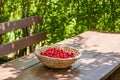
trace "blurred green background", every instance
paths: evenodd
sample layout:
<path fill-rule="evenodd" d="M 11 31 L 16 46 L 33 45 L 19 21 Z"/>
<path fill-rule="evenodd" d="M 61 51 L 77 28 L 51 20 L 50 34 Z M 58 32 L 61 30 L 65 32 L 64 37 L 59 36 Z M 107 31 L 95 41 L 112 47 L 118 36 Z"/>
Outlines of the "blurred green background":
<path fill-rule="evenodd" d="M 38 15 L 42 15 L 43 17 L 43 23 L 42 25 L 38 25 L 34 27 L 30 28 L 31 33 L 39 32 L 44 31 L 47 33 L 47 39 L 43 45 L 47 45 L 58 42 L 81 33 L 85 31 L 92 30 L 102 31 L 109 32 L 120 32 L 120 0 L 0 0 L 0 22 L 6 22 L 18 20 L 24 18 L 24 12 L 26 12 L 27 17 Z M 26 33 L 22 30 L 17 30 L 4 34 L 0 35 L 0 44 L 4 44 L 9 42 L 14 41 L 21 38 L 25 36 Z M 0 58 L 1 59 L 0 63 L 2 61 L 7 61 L 10 59 L 6 56 L 2 57 L 4 58 Z M 19 55 L 26 55 L 21 53 L 23 52 L 20 52 L 16 54 Z"/>

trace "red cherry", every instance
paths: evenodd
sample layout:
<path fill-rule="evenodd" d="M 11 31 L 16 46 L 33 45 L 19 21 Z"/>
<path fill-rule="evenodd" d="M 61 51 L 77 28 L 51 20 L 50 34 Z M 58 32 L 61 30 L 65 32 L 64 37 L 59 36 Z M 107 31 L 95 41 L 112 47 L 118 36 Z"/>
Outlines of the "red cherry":
<path fill-rule="evenodd" d="M 70 58 L 74 57 L 74 53 L 65 51 L 61 49 L 52 48 L 48 48 L 47 50 L 40 53 L 41 55 L 50 57 L 59 58 Z"/>

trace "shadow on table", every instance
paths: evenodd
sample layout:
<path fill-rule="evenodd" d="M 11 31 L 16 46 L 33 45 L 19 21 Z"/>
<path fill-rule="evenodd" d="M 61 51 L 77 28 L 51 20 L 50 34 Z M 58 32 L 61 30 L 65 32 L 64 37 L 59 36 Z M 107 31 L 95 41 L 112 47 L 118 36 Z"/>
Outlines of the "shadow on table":
<path fill-rule="evenodd" d="M 70 67 L 65 69 L 53 69 L 43 66 L 42 63 L 37 64 L 32 67 L 29 68 L 20 72 L 20 75 L 18 71 L 18 73 L 14 73 L 15 68 L 14 67 L 2 66 L 7 69 L 11 68 L 10 72 L 12 75 L 12 77 L 9 77 L 3 80 L 87 80 L 91 79 L 92 80 L 96 80 L 104 76 L 104 75 L 110 71 L 107 69 L 112 69 L 118 62 L 119 60 L 120 62 L 120 55 L 113 55 L 113 52 L 109 53 L 103 53 L 97 52 L 94 50 L 90 50 L 92 51 L 85 50 L 82 54 L 81 58 L 75 63 Z M 26 61 L 22 61 L 22 63 L 26 63 Z M 105 73 L 105 74 L 101 74 L 101 73 Z M 97 74 L 95 73 L 100 72 Z M 112 77 L 111 79 L 113 80 Z M 109 60 L 108 58 L 109 56 Z"/>

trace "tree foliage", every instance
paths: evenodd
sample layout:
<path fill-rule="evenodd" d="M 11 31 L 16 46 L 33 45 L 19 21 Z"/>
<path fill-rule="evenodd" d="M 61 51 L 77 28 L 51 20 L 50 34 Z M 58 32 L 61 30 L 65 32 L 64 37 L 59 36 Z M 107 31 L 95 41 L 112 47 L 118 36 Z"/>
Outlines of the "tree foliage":
<path fill-rule="evenodd" d="M 45 43 L 46 44 L 51 44 L 65 39 L 76 35 L 88 30 L 94 30 L 110 32 L 119 32 L 120 28 L 120 0 L 0 0 L 0 22 L 5 22 L 17 20 L 23 18 L 24 12 L 26 12 L 27 16 L 27 17 L 32 16 L 38 15 L 42 15 L 44 20 L 42 25 L 40 25 L 30 28 L 31 33 L 43 31 L 47 32 L 47 36 L 48 38 Z M 18 30 L 6 34 L 0 35 L 0 43 L 3 44 L 21 38 L 25 36 L 25 32 L 22 30 Z"/>

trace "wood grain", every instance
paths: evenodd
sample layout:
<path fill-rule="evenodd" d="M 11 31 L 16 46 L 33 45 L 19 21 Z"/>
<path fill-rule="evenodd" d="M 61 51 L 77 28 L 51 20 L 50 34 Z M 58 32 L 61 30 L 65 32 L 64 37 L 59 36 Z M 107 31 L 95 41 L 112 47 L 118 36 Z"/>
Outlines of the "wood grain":
<path fill-rule="evenodd" d="M 120 44 L 119 38 L 120 40 L 120 34 L 101 33 L 97 32 L 88 31 L 88 32 L 83 33 L 76 36 L 62 41 L 56 44 L 59 45 L 63 45 L 76 48 L 81 52 L 82 50 L 82 55 L 80 59 L 70 67 L 69 68 L 57 70 L 58 69 L 51 69 L 43 66 L 42 63 L 40 63 L 29 68 L 26 67 L 28 67 L 39 62 L 37 58 L 35 57 L 34 53 L 28 56 L 25 56 L 21 58 L 14 60 L 11 62 L 9 62 L 0 66 L 0 72 L 5 72 L 5 75 L 4 73 L 0 73 L 0 79 L 11 80 L 107 80 L 107 78 L 119 68 L 120 62 L 120 47 L 119 42 Z M 81 41 L 84 40 L 85 38 L 85 43 L 81 45 Z M 111 80 L 113 78 L 112 76 Z M 18 73 L 16 72 L 19 71 Z M 92 35 L 89 35 L 90 34 Z M 87 46 L 84 46 L 85 45 Z"/>
<path fill-rule="evenodd" d="M 15 51 L 19 50 L 31 45 L 39 42 L 46 39 L 46 33 L 36 33 L 36 34 L 29 36 L 26 37 L 16 41 L 6 44 L 0 45 L 0 57 L 2 57 L 2 56 Z"/>
<path fill-rule="evenodd" d="M 31 46 L 36 43 L 37 43 L 46 39 L 46 33 L 35 33 L 33 34 L 28 36 L 28 35 L 25 37 L 19 40 L 17 40 L 13 42 L 5 44 L 1 44 L 0 47 L 0 57 L 1 57 L 12 52 L 14 52 L 21 49 L 25 48 L 29 46 Z M 23 19 L 11 22 L 8 22 L 0 23 L 0 34 L 1 34 L 15 30 L 24 28 L 32 26 L 37 24 L 41 24 L 42 22 L 42 17 L 40 16 L 34 16 L 30 17 L 24 18 Z"/>
<path fill-rule="evenodd" d="M 19 20 L 15 21 L 9 22 L 0 23 L 0 34 L 1 34 L 12 31 L 17 29 L 29 27 L 33 25 L 35 25 L 39 23 L 42 23 L 42 17 L 40 16 L 32 16 L 34 17 L 30 17 Z"/>

